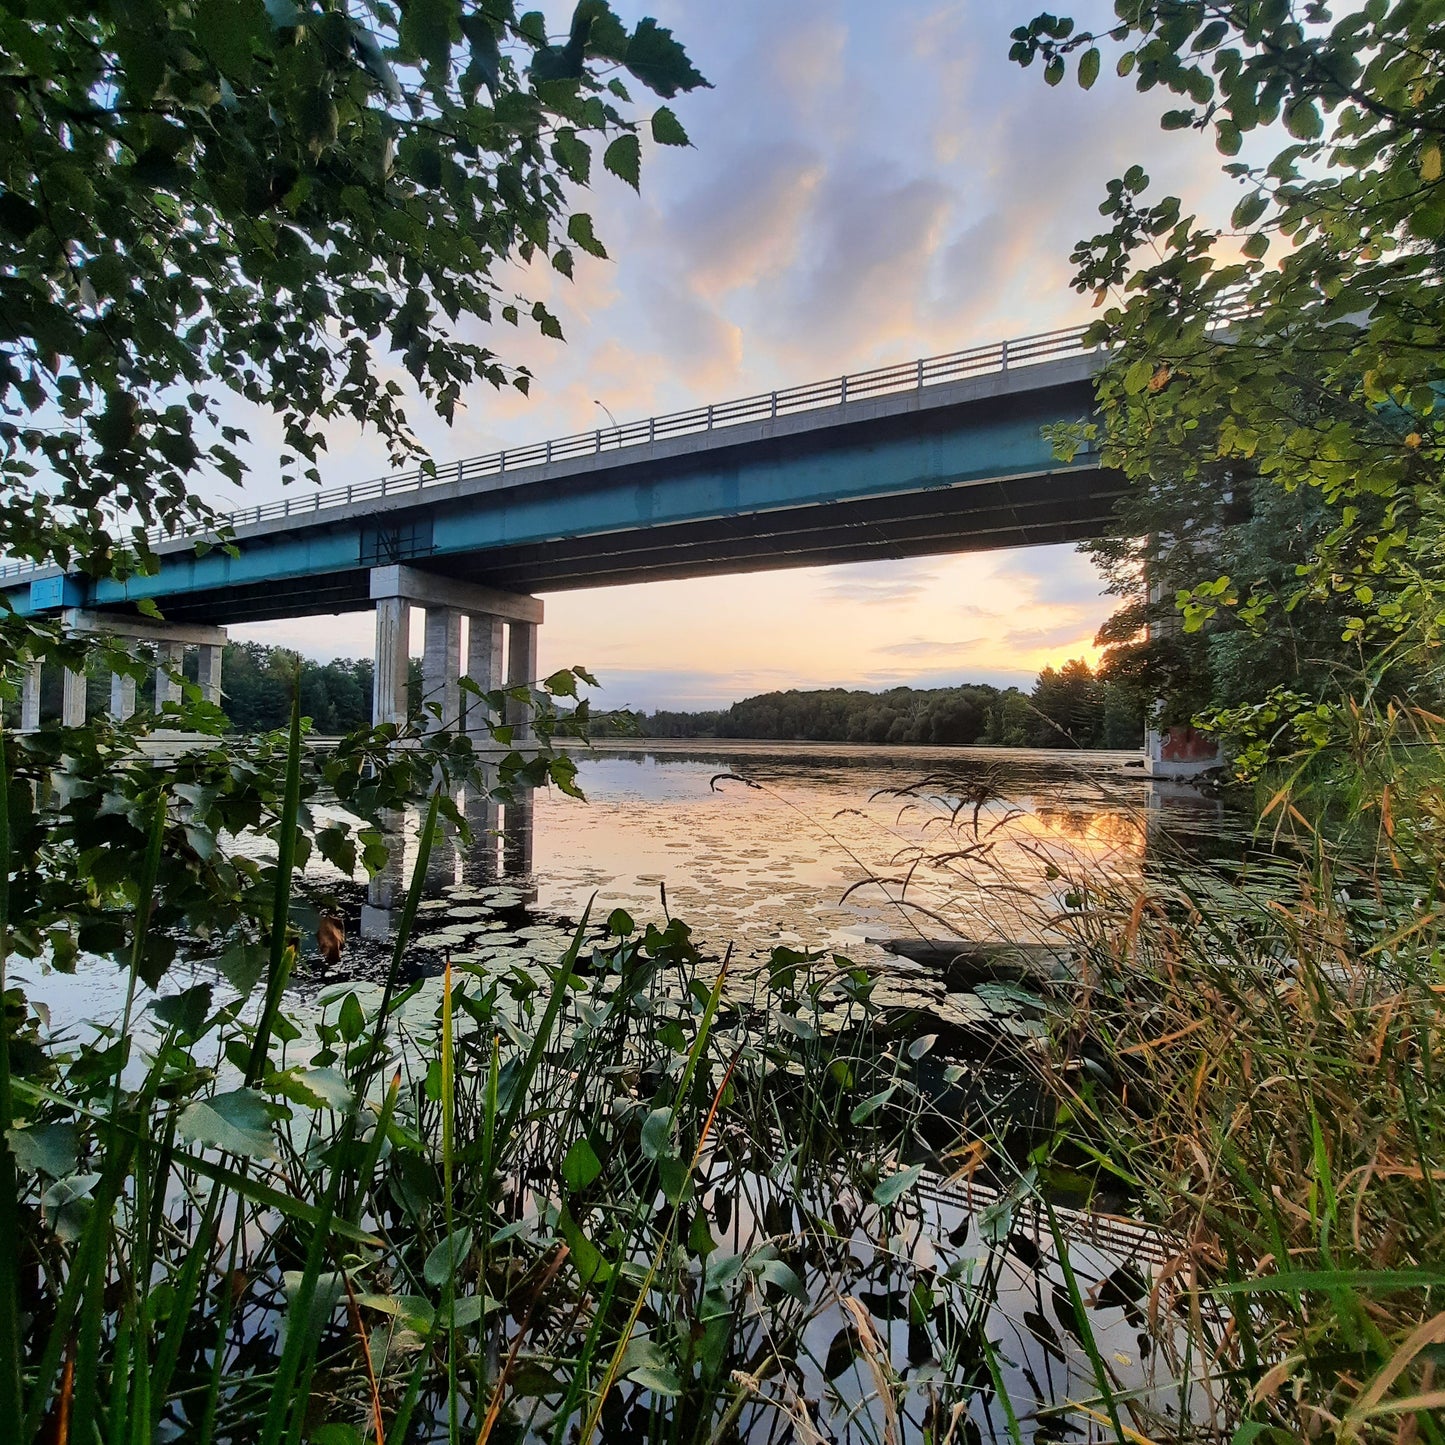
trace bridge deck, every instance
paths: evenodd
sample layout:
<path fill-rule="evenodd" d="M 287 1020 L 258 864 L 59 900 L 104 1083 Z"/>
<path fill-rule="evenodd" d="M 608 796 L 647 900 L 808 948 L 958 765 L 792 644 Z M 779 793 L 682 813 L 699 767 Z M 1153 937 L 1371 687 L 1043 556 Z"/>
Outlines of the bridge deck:
<path fill-rule="evenodd" d="M 1063 467 L 1041 433 L 1046 424 L 1088 417 L 1099 354 L 1081 349 L 1074 331 L 1011 346 L 961 354 L 969 365 L 959 379 L 926 380 L 922 362 L 684 414 L 689 431 L 665 417 L 450 466 L 269 504 L 234 519 L 235 558 L 217 551 L 198 558 L 189 539 L 158 543 L 165 564 L 156 577 L 83 586 L 50 570 L 1 581 L 21 612 L 66 603 L 124 609 L 142 595 L 156 599 L 169 619 L 229 623 L 369 607 L 370 568 L 400 562 L 508 591 L 551 591 L 665 578 L 1079 540 L 1106 530 L 1123 480 L 1086 455 Z M 710 411 L 712 427 L 692 424 Z"/>

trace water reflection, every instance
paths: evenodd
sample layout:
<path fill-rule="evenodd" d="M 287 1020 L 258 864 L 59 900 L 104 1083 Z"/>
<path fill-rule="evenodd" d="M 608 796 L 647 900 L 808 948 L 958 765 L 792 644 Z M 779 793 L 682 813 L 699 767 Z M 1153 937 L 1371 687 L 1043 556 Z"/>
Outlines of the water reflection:
<path fill-rule="evenodd" d="M 535 795 L 526 793 L 507 803 L 498 803 L 488 792 L 477 790 L 461 794 L 456 802 L 472 836 L 467 843 L 453 821 L 440 820 L 428 860 L 425 884 L 427 896 L 437 897 L 456 887 L 479 887 L 503 879 L 528 880 L 533 870 Z M 361 916 L 362 937 L 387 938 L 394 929 L 407 892 L 416 856 L 417 817 L 414 813 L 395 810 L 386 814 L 381 827 L 389 850 L 386 866 L 369 880 Z M 524 902 L 535 901 L 535 889 L 525 888 Z"/>

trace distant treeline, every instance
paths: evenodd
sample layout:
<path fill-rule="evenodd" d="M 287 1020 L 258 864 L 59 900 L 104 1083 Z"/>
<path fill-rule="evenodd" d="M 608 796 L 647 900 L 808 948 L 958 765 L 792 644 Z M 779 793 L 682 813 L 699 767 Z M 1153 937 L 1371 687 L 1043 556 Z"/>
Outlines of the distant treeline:
<path fill-rule="evenodd" d="M 979 684 L 924 690 L 901 687 L 879 693 L 838 689 L 774 692 L 747 698 L 723 710 L 695 712 L 666 711 L 594 715 L 589 731 L 595 737 L 630 735 L 658 738 L 725 738 L 890 744 L 988 745 L 1073 748 L 1133 748 L 1142 745 L 1144 710 L 1142 699 L 1123 686 L 1099 681 L 1084 660 L 1073 660 L 1058 669 L 1045 668 L 1031 693 Z"/>
<path fill-rule="evenodd" d="M 339 735 L 371 724 L 374 666 L 372 659 L 342 659 L 320 664 L 286 649 L 244 641 L 226 645 L 222 665 L 223 707 L 235 731 L 249 733 L 284 727 L 289 719 L 293 681 L 299 671 L 301 714 L 311 719 L 314 732 L 324 735 Z M 412 659 L 410 689 L 414 704 L 421 688 L 419 659 Z"/>
<path fill-rule="evenodd" d="M 979 684 L 924 690 L 901 687 L 879 693 L 838 689 L 774 692 L 747 698 L 724 710 L 696 712 L 594 713 L 588 732 L 594 737 L 723 738 L 832 742 L 1106 748 L 1134 748 L 1142 743 L 1144 704 L 1126 685 L 1099 680 L 1082 659 L 1042 671 L 1031 693 Z M 240 641 L 226 645 L 222 668 L 223 707 L 235 731 L 253 733 L 286 726 L 293 682 L 299 673 L 302 711 L 319 735 L 338 735 L 370 724 L 374 668 L 371 659 L 343 659 L 319 664 L 285 648 Z M 97 667 L 88 679 L 89 711 L 103 713 L 109 702 L 109 675 Z M 43 677 L 42 708 L 47 717 L 60 712 L 60 671 L 52 666 Z M 421 660 L 411 659 L 409 689 L 411 707 L 420 705 Z M 153 690 L 148 682 L 138 689 L 138 705 L 150 706 Z M 197 660 L 191 653 L 184 669 L 194 679 Z M 6 713 L 12 726 L 19 716 L 13 700 Z"/>

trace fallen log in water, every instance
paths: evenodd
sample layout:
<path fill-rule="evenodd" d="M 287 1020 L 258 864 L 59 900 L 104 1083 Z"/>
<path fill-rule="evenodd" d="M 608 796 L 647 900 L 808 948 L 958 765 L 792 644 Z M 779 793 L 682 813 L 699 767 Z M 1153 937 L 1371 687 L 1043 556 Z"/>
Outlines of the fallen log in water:
<path fill-rule="evenodd" d="M 950 991 L 962 991 L 987 982 L 1051 983 L 1068 981 L 1076 975 L 1069 950 L 1048 945 L 1027 943 L 984 942 L 959 938 L 929 939 L 912 937 L 887 939 L 869 938 L 868 942 L 898 956 L 907 958 L 940 974 Z"/>

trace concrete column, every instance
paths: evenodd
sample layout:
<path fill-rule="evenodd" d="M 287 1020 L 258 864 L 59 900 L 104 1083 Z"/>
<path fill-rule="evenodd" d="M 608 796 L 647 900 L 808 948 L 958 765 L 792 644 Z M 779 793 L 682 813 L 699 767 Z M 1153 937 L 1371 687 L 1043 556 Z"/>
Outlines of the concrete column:
<path fill-rule="evenodd" d="M 136 706 L 136 683 L 134 677 L 118 672 L 112 672 L 109 710 L 111 718 L 118 723 L 128 719 L 134 714 Z"/>
<path fill-rule="evenodd" d="M 508 626 L 507 688 L 530 686 L 535 677 L 537 649 L 537 625 L 529 622 L 511 621 Z M 532 734 L 530 706 L 508 698 L 507 709 L 507 720 L 514 728 L 513 743 L 531 740 Z"/>
<path fill-rule="evenodd" d="M 221 680 L 223 645 L 205 644 L 198 649 L 199 662 L 198 679 L 200 688 L 205 699 L 218 707 L 221 703 Z"/>
<path fill-rule="evenodd" d="M 373 705 L 373 723 L 378 726 L 389 724 L 400 726 L 405 724 L 407 712 L 407 678 L 409 651 L 410 603 L 402 597 L 384 597 L 376 602 L 376 640 Z"/>
<path fill-rule="evenodd" d="M 380 820 L 382 834 L 387 850 L 387 860 L 383 868 L 368 880 L 367 901 L 361 908 L 360 927 L 361 937 L 386 938 L 392 935 L 397 910 L 406 894 L 407 884 L 405 865 L 405 814 L 399 810 L 392 810 L 383 814 Z"/>
<path fill-rule="evenodd" d="M 20 727 L 20 732 L 34 732 L 40 727 L 40 714 L 42 663 L 37 659 L 26 664 L 22 675 Z"/>
<path fill-rule="evenodd" d="M 84 726 L 86 719 L 86 677 L 83 670 L 74 671 L 66 668 L 63 675 L 62 710 L 62 726 L 76 728 Z"/>
<path fill-rule="evenodd" d="M 172 641 L 161 641 L 156 646 L 155 697 L 155 710 L 159 713 L 167 703 L 179 703 L 181 698 L 181 674 L 185 644 Z"/>
<path fill-rule="evenodd" d="M 471 613 L 469 617 L 469 632 L 466 674 L 484 692 L 499 690 L 503 684 L 503 653 L 504 623 L 500 618 L 486 614 Z M 480 746 L 488 744 L 491 740 L 488 728 L 489 710 L 478 699 L 469 696 L 466 700 L 466 729 L 474 744 Z"/>
<path fill-rule="evenodd" d="M 458 726 L 460 716 L 458 679 L 461 671 L 461 611 L 453 607 L 429 604 L 426 609 L 423 663 L 423 686 L 426 730 L 430 732 Z M 434 705 L 440 709 L 439 718 L 428 710 Z"/>

